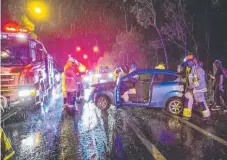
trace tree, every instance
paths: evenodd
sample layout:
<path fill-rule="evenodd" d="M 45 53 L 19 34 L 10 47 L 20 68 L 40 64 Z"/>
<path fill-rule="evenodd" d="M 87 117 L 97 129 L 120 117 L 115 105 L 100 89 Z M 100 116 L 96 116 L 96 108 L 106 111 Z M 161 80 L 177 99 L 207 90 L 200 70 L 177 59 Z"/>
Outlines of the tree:
<path fill-rule="evenodd" d="M 168 41 L 174 44 L 185 51 L 185 55 L 189 52 L 189 48 L 193 48 L 193 53 L 198 54 L 198 45 L 195 37 L 193 32 L 194 32 L 193 18 L 188 14 L 186 7 L 186 1 L 184 0 L 166 0 L 163 4 L 163 9 L 166 22 L 161 28 L 161 33 L 166 36 Z"/>
<path fill-rule="evenodd" d="M 167 68 L 169 68 L 168 61 L 168 54 L 166 48 L 165 42 L 160 29 L 160 25 L 158 24 L 157 15 L 157 10 L 155 6 L 155 0 L 134 0 L 135 4 L 132 6 L 131 11 L 135 16 L 138 23 L 145 28 L 147 28 L 150 26 L 152 26 L 156 31 L 157 32 L 160 39 L 161 44 L 164 51 L 166 64 Z"/>
<path fill-rule="evenodd" d="M 114 67 L 125 65 L 129 66 L 133 63 L 137 64 L 139 68 L 145 68 L 155 59 L 149 59 L 150 56 L 151 58 L 149 51 L 149 44 L 145 42 L 142 35 L 133 28 L 128 32 L 129 31 L 121 32 L 116 38 L 116 43 L 112 46 L 112 51 L 105 54 L 104 53 L 104 57 L 100 58 L 98 63 L 101 64 L 106 63 L 110 64 Z"/>

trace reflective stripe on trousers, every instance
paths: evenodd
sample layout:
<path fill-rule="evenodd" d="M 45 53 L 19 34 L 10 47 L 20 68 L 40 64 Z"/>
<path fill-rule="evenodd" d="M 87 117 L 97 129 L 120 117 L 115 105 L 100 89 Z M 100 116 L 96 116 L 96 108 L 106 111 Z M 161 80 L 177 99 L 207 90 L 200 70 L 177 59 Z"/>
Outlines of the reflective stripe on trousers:
<path fill-rule="evenodd" d="M 205 93 L 203 92 L 198 92 L 192 93 L 191 91 L 187 91 L 189 92 L 186 92 L 184 96 L 185 96 L 186 100 L 185 99 L 185 104 L 183 112 L 183 116 L 186 117 L 191 117 L 191 113 L 194 102 L 194 100 L 199 103 L 200 107 L 204 109 L 202 111 L 203 117 L 209 117 L 210 115 L 210 111 L 206 102 L 205 97 Z"/>

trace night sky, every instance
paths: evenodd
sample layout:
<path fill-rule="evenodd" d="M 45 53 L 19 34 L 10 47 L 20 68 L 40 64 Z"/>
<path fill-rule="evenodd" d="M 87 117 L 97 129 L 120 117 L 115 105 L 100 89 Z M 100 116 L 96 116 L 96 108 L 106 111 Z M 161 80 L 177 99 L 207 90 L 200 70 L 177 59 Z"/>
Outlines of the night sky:
<path fill-rule="evenodd" d="M 50 16 L 48 21 L 39 21 L 33 20 L 36 26 L 35 32 L 43 42 L 48 50 L 53 56 L 57 60 L 61 59 L 62 61 L 66 60 L 68 53 L 77 56 L 75 52 L 75 47 L 79 45 L 83 48 L 83 52 L 86 52 L 90 57 L 92 46 L 97 45 L 100 47 L 100 54 L 96 58 L 103 55 L 106 51 L 111 50 L 118 34 L 125 31 L 125 10 L 127 17 L 127 23 L 128 27 L 133 26 L 137 28 L 144 36 L 148 41 L 152 36 L 157 36 L 153 28 L 144 29 L 136 23 L 136 20 L 130 12 L 130 7 L 133 3 L 133 1 L 125 1 L 126 3 L 120 0 L 86 0 L 82 1 L 68 0 L 46 0 L 45 2 L 49 5 L 50 11 Z M 227 0 L 219 0 L 218 3 L 212 3 L 214 0 L 187 0 L 187 9 L 194 20 L 194 33 L 198 41 L 200 60 L 203 60 L 208 68 L 210 67 L 214 59 L 221 59 L 226 67 L 227 67 Z M 25 0 L 2 0 L 1 11 L 2 12 L 1 17 L 2 26 L 6 23 L 13 19 L 19 21 L 20 17 L 27 13 L 23 8 L 26 2 Z M 170 60 L 174 62 L 176 57 L 180 55 L 182 51 L 178 49 L 174 46 L 168 45 L 168 49 Z M 210 49 L 208 54 L 205 50 L 204 30 L 208 31 L 210 38 Z"/>

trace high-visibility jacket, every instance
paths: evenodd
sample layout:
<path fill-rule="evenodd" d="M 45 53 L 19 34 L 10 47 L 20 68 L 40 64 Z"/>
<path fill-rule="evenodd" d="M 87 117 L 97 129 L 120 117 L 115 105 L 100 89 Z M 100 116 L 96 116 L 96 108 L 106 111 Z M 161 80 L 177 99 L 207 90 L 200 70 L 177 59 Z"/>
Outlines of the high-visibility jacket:
<path fill-rule="evenodd" d="M 12 148 L 10 143 L 4 132 L 2 128 L 0 128 L 0 132 L 1 144 L 1 159 L 4 160 L 8 160 L 13 157 L 15 153 Z"/>
<path fill-rule="evenodd" d="M 205 77 L 205 73 L 204 71 L 200 66 L 196 65 L 197 66 L 193 66 L 190 73 L 188 78 L 189 82 L 189 88 L 193 89 L 194 94 L 196 92 L 205 92 L 207 91 Z"/>
<path fill-rule="evenodd" d="M 68 65 L 66 64 L 64 68 L 65 82 L 65 86 L 66 92 L 74 92 L 78 90 L 78 86 L 77 82 L 79 81 L 79 77 L 77 76 L 75 72 L 77 71 L 75 70 L 74 66 Z"/>
<path fill-rule="evenodd" d="M 65 80 L 65 76 L 64 71 L 61 75 L 62 79 L 62 83 L 61 81 L 62 85 L 62 92 L 64 97 L 65 97 L 67 93 L 66 92 L 66 87 Z"/>

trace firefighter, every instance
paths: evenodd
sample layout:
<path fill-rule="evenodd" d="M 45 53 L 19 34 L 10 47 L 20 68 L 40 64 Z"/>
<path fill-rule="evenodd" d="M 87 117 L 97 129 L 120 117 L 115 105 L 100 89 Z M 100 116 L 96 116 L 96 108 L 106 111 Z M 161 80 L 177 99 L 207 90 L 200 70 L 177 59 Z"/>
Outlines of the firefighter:
<path fill-rule="evenodd" d="M 67 100 L 66 100 L 68 105 L 70 106 L 68 107 L 74 107 L 75 97 L 75 93 L 78 89 L 77 83 L 76 81 L 77 75 L 76 75 L 74 66 L 75 60 L 71 57 L 70 56 L 67 62 L 64 67 L 65 90 L 64 90 L 66 93 Z"/>
<path fill-rule="evenodd" d="M 14 156 L 15 152 L 14 152 L 10 143 L 4 132 L 2 128 L 0 128 L 0 132 L 1 144 L 1 159 L 4 160 L 8 160 L 12 158 Z"/>
<path fill-rule="evenodd" d="M 187 66 L 191 68 L 191 70 L 187 80 L 188 81 L 188 85 L 185 92 L 184 97 L 185 95 L 185 104 L 183 112 L 183 117 L 187 117 L 185 118 L 187 119 L 191 117 L 192 108 L 194 103 L 197 102 L 201 110 L 203 118 L 207 118 L 210 117 L 210 111 L 207 105 L 205 98 L 205 92 L 207 92 L 206 85 L 205 77 L 205 73 L 203 69 L 197 64 L 197 59 L 195 56 L 191 55 L 188 55 L 184 60 L 185 63 L 187 63 Z"/>
<path fill-rule="evenodd" d="M 160 64 L 155 67 L 155 69 L 160 69 L 165 70 L 165 65 L 162 61 Z"/>

